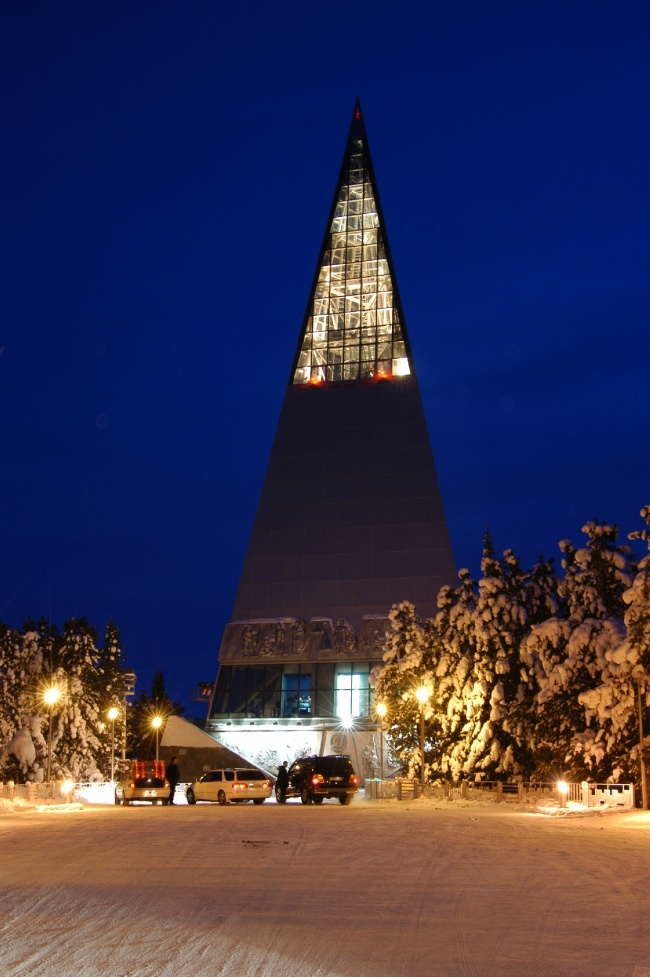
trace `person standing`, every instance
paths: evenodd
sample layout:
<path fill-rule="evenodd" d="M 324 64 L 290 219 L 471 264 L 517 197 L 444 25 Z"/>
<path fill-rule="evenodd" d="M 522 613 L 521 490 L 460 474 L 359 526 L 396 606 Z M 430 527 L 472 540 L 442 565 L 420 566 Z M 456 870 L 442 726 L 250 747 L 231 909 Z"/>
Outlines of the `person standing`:
<path fill-rule="evenodd" d="M 282 765 L 278 767 L 278 772 L 276 780 L 276 796 L 278 803 L 282 804 L 286 803 L 287 795 L 287 789 L 289 781 L 287 768 L 288 764 L 285 760 Z"/>
<path fill-rule="evenodd" d="M 170 762 L 166 766 L 165 775 L 170 785 L 169 802 L 170 806 L 174 804 L 174 796 L 176 787 L 180 780 L 180 771 L 176 761 L 177 760 L 176 756 L 172 756 Z"/>

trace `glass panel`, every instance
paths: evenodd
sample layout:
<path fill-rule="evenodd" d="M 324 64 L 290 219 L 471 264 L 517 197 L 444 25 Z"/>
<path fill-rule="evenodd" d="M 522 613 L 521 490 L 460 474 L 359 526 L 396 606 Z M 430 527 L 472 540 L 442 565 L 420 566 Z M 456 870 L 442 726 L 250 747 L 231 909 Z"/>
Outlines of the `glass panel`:
<path fill-rule="evenodd" d="M 248 701 L 247 714 L 253 717 L 263 717 L 264 679 L 264 667 L 259 667 L 249 666 L 247 670 L 247 697 Z"/>
<path fill-rule="evenodd" d="M 375 310 L 371 310 L 363 312 L 362 321 L 365 336 L 365 330 L 368 330 L 369 334 L 372 334 L 376 327 L 377 321 Z"/>
<path fill-rule="evenodd" d="M 298 713 L 299 679 L 299 665 L 285 665 L 282 681 L 282 694 L 281 715 L 286 718 L 297 717 Z"/>
<path fill-rule="evenodd" d="M 231 684 L 231 692 L 229 712 L 232 715 L 245 715 L 246 711 L 246 666 L 237 667 L 236 665 L 233 669 Z"/>
<path fill-rule="evenodd" d="M 384 324 L 388 325 L 392 324 L 392 313 L 394 311 L 390 308 L 381 308 L 377 310 L 377 321 L 379 325 Z"/>
<path fill-rule="evenodd" d="M 369 701 L 369 693 L 367 663 L 364 663 L 364 670 L 357 670 L 349 665 L 336 666 L 335 683 L 335 714 L 344 722 L 349 721 L 353 718 L 368 715 Z"/>
<path fill-rule="evenodd" d="M 334 667 L 333 663 L 321 663 L 317 666 L 315 695 L 316 697 L 314 715 L 322 717 L 329 718 L 334 716 Z"/>
<path fill-rule="evenodd" d="M 376 196 L 370 179 L 363 140 L 354 140 L 351 147 L 319 273 L 302 345 L 304 355 L 300 355 L 294 377 L 294 384 L 324 381 L 353 381 L 362 378 L 404 376 L 411 372 L 399 327 L 393 287 L 377 211 Z M 363 351 L 356 347 L 362 325 Z M 344 335 L 346 347 L 342 353 L 341 345 Z"/>
<path fill-rule="evenodd" d="M 373 379 L 375 371 L 375 366 L 374 362 L 368 363 L 363 362 L 360 366 L 359 374 L 361 379 Z"/>
<path fill-rule="evenodd" d="M 327 380 L 330 382 L 340 382 L 343 378 L 343 368 L 341 364 L 334 364 L 332 365 L 328 365 L 327 370 Z"/>
<path fill-rule="evenodd" d="M 335 715 L 344 722 L 350 721 L 353 715 L 351 705 L 351 685 L 352 677 L 350 664 L 342 664 L 336 666 L 335 679 Z"/>
<path fill-rule="evenodd" d="M 281 713 L 282 679 L 282 666 L 267 666 L 266 670 L 264 704 L 264 716 L 269 717 L 279 717 Z"/>
<path fill-rule="evenodd" d="M 299 715 L 302 717 L 311 715 L 312 693 L 312 676 L 311 671 L 307 672 L 301 671 L 299 685 Z"/>
<path fill-rule="evenodd" d="M 228 691 L 230 687 L 231 679 L 232 667 L 223 665 L 219 668 L 219 675 L 218 677 L 216 691 L 221 692 Z"/>
<path fill-rule="evenodd" d="M 408 358 L 404 357 L 393 360 L 393 374 L 396 376 L 405 376 L 410 374 L 410 368 Z"/>
<path fill-rule="evenodd" d="M 229 698 L 229 692 L 216 692 L 211 715 L 213 717 L 220 716 L 224 716 L 228 714 Z"/>

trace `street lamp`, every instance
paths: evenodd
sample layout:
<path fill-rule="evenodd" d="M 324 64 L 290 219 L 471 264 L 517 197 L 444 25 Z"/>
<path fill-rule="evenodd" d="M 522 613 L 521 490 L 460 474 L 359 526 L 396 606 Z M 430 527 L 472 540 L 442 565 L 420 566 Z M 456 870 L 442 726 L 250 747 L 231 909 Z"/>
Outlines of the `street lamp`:
<path fill-rule="evenodd" d="M 115 773 L 115 721 L 119 714 L 119 710 L 115 707 L 111 707 L 108 712 L 108 717 L 112 724 L 111 747 L 111 783 L 115 783 L 114 771 Z"/>
<path fill-rule="evenodd" d="M 425 740 L 424 729 L 424 707 L 430 695 L 429 691 L 424 685 L 417 689 L 415 694 L 417 699 L 420 704 L 420 742 L 421 764 L 421 788 L 423 790 L 425 773 L 425 765 L 424 744 Z"/>
<path fill-rule="evenodd" d="M 124 709 L 122 735 L 122 745 L 121 754 L 122 762 L 124 765 L 126 758 L 127 732 L 127 717 L 128 699 L 135 695 L 136 674 L 132 671 L 124 672 Z"/>
<path fill-rule="evenodd" d="M 384 777 L 383 748 L 383 720 L 387 712 L 387 706 L 383 701 L 376 704 L 375 709 L 376 715 L 379 717 L 380 723 L 379 733 L 380 737 L 380 778 L 383 782 Z"/>
<path fill-rule="evenodd" d="M 154 727 L 156 735 L 156 763 L 159 759 L 159 730 L 162 723 L 162 718 L 159 716 L 155 716 L 152 720 L 152 726 Z"/>
<path fill-rule="evenodd" d="M 51 768 L 52 742 L 53 708 L 61 694 L 59 688 L 52 686 L 45 691 L 43 698 L 50 710 L 49 721 L 48 749 L 47 762 L 47 783 L 50 784 Z"/>

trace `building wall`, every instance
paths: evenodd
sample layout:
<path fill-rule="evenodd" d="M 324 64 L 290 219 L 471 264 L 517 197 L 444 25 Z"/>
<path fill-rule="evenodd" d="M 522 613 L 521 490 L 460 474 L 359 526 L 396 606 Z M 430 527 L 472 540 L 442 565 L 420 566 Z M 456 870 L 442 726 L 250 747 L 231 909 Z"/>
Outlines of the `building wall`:
<path fill-rule="evenodd" d="M 299 728 L 295 726 L 263 727 L 255 728 L 236 726 L 227 727 L 221 723 L 209 724 L 212 734 L 227 748 L 245 757 L 252 763 L 273 774 L 284 760 L 291 762 L 301 756 L 339 754 L 349 755 L 355 770 L 364 781 L 368 777 L 380 776 L 380 733 L 378 729 L 352 729 L 330 728 L 321 725 Z M 388 771 L 386 742 L 383 743 L 384 773 Z"/>
<path fill-rule="evenodd" d="M 286 618 L 308 622 L 313 618 L 343 619 L 359 635 L 365 615 L 386 615 L 392 604 L 408 598 L 424 617 L 434 615 L 439 587 L 455 582 L 455 566 L 417 381 L 412 377 L 383 382 L 313 386 L 291 386 L 287 389 L 233 613 L 232 621 Z"/>

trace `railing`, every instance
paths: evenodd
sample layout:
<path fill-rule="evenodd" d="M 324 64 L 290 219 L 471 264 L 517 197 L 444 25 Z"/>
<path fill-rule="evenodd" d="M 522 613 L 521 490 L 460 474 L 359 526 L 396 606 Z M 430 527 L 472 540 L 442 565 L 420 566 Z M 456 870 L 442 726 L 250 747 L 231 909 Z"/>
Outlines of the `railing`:
<path fill-rule="evenodd" d="M 595 784 L 587 783 L 539 782 L 463 781 L 455 783 L 425 784 L 421 791 L 419 780 L 398 778 L 394 780 L 366 779 L 365 785 L 366 799 L 388 799 L 409 800 L 421 796 L 441 800 L 468 800 L 498 803 L 523 804 L 536 804 L 542 801 L 554 801 L 558 807 L 566 807 L 569 802 L 587 808 L 598 807 L 634 809 L 634 784 Z"/>
<path fill-rule="evenodd" d="M 581 785 L 582 791 L 582 803 L 589 807 L 600 807 L 635 808 L 635 789 L 633 784 L 590 784 L 586 783 Z"/>
<path fill-rule="evenodd" d="M 387 799 L 410 800 L 423 796 L 441 800 L 469 800 L 500 803 L 533 804 L 545 800 L 555 801 L 558 807 L 566 807 L 567 803 L 577 804 L 585 808 L 633 809 L 635 804 L 634 784 L 553 783 L 499 782 L 482 781 L 478 782 L 462 781 L 457 783 L 425 784 L 421 791 L 419 779 L 398 778 L 393 781 L 367 778 L 365 784 L 365 796 L 369 800 Z M 85 786 L 91 787 L 106 786 L 77 784 L 71 789 L 68 782 L 14 784 L 11 780 L 5 784 L 0 783 L 0 799 L 21 799 L 31 803 L 47 800 L 55 800 L 62 804 L 71 800 Z M 177 785 L 176 800 L 185 803 L 183 785 Z"/>
<path fill-rule="evenodd" d="M 62 790 L 63 782 L 59 781 L 47 783 L 40 783 L 28 782 L 20 785 L 10 781 L 5 784 L 0 784 L 0 799 L 6 799 L 10 800 L 21 799 L 31 803 L 36 803 L 42 800 L 57 800 L 62 803 L 68 800 L 72 790 Z"/>

